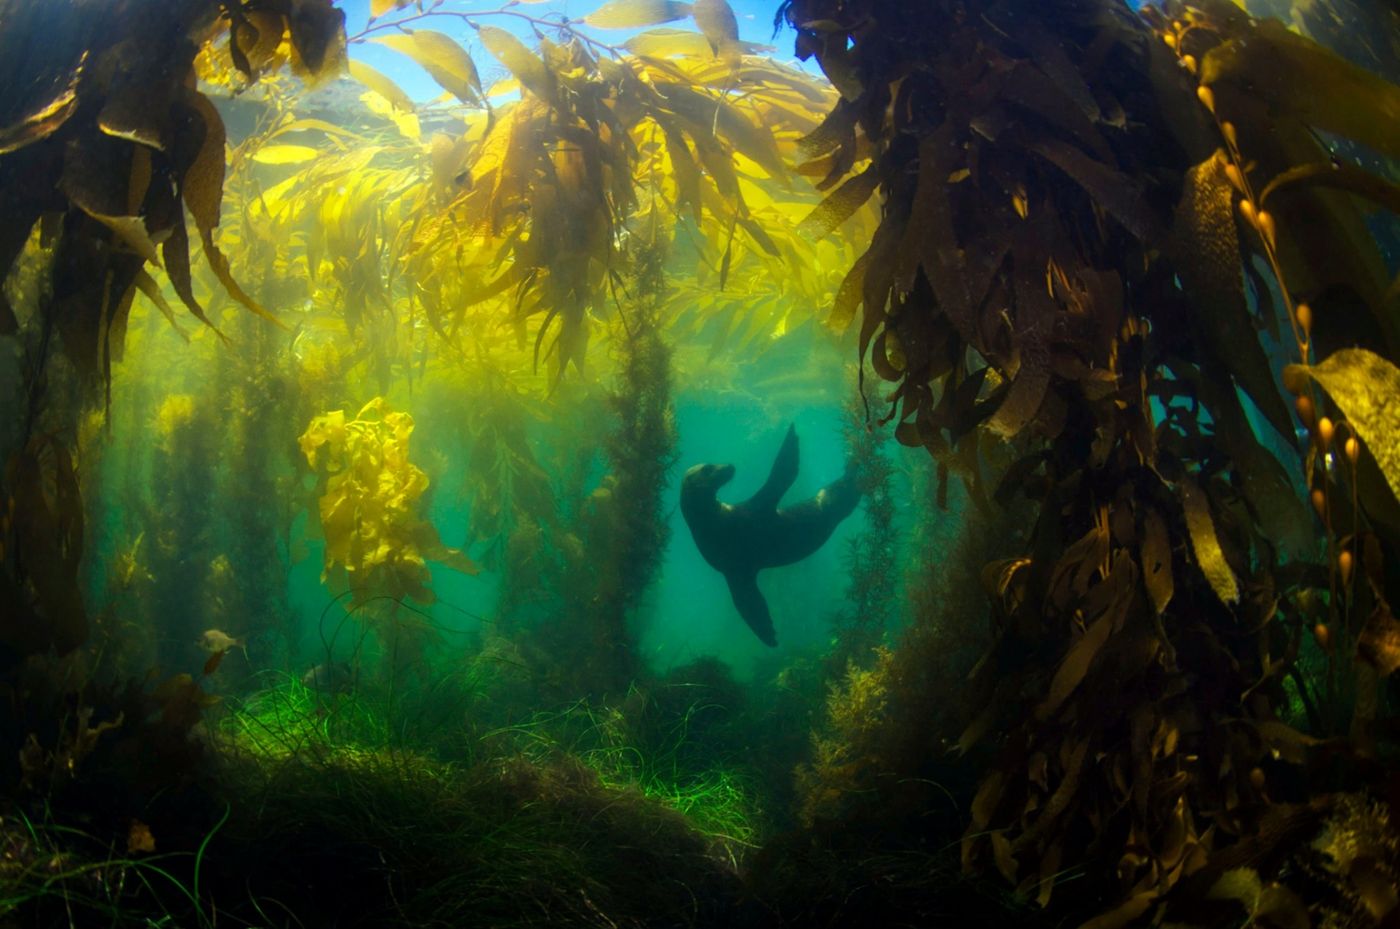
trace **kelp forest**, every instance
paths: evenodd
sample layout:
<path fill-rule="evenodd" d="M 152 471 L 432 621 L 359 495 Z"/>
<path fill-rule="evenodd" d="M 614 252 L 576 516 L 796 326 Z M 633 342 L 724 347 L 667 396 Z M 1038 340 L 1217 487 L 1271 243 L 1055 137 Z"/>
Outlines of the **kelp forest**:
<path fill-rule="evenodd" d="M 1353 929 L 1400 923 L 1400 328 L 1400 6 L 1378 0 L 791 0 L 0 0 L 0 925 L 42 927 L 991 927 Z"/>

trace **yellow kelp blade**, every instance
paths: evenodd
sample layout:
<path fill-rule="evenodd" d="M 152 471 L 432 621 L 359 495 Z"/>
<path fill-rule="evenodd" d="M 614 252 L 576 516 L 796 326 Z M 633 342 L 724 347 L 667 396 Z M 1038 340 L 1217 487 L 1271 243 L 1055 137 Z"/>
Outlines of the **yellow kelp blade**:
<path fill-rule="evenodd" d="M 429 30 L 416 30 L 409 35 L 397 34 L 377 37 L 372 40 L 410 57 L 417 63 L 442 87 L 466 104 L 480 105 L 482 90 L 478 69 L 464 48 L 450 37 L 442 33 Z"/>
<path fill-rule="evenodd" d="M 349 71 L 351 76 L 371 90 L 383 97 L 397 110 L 410 113 L 415 109 L 411 98 L 394 82 L 381 72 L 362 62 L 352 59 L 349 63 Z"/>
<path fill-rule="evenodd" d="M 1312 378 L 1322 387 L 1345 415 L 1347 424 L 1359 437 L 1374 458 L 1396 499 L 1400 501 L 1400 369 L 1381 356 L 1360 347 L 1338 350 L 1318 365 L 1288 365 L 1284 372 L 1285 386 L 1299 395 L 1306 389 L 1306 378 Z"/>
<path fill-rule="evenodd" d="M 691 15 L 691 4 L 672 0 L 612 0 L 583 18 L 583 22 L 592 27 L 610 29 L 645 27 L 672 21 Z"/>

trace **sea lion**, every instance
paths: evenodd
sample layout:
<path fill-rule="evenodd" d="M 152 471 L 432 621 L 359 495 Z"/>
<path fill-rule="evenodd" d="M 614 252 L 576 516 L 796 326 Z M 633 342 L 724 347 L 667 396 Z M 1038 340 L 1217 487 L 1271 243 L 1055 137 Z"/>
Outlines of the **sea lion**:
<path fill-rule="evenodd" d="M 850 467 L 842 477 L 822 488 L 811 498 L 780 509 L 778 503 L 797 477 L 800 451 L 795 426 L 790 426 L 764 486 L 748 500 L 734 505 L 718 502 L 715 492 L 735 476 L 734 465 L 701 464 L 688 469 L 681 484 L 681 511 L 701 554 L 710 565 L 726 577 L 735 607 L 756 635 L 768 646 L 777 645 L 769 608 L 756 582 L 757 571 L 795 563 L 813 554 L 828 540 L 837 525 L 854 511 L 861 495 Z"/>

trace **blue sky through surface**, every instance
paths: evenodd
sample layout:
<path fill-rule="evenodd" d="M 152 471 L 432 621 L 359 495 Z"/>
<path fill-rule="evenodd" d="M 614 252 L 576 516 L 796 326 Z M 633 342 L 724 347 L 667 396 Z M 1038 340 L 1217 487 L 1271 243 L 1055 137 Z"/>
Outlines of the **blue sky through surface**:
<path fill-rule="evenodd" d="M 362 42 L 351 45 L 350 55 L 386 73 L 417 102 L 425 102 L 441 95 L 443 90 L 407 57 L 372 42 Z M 740 36 L 744 41 L 774 46 L 774 58 L 797 64 L 792 52 L 794 33 L 788 29 L 773 38 L 773 17 L 777 7 L 776 0 L 730 0 L 740 27 Z M 470 28 L 454 17 L 443 16 L 421 21 L 415 25 L 443 32 L 462 42 L 476 61 L 485 83 L 501 75 L 501 69 L 483 49 Z M 581 18 L 601 6 L 606 0 L 550 0 L 542 3 L 518 3 L 509 10 L 542 19 L 557 20 L 562 17 Z M 337 5 L 346 12 L 348 34 L 353 37 L 368 25 L 369 0 L 345 0 Z M 519 18 L 511 16 L 483 16 L 481 22 L 508 29 L 532 45 L 533 37 L 529 25 Z M 506 0 L 450 0 L 443 8 L 469 13 L 501 10 Z M 640 30 L 609 30 L 581 27 L 592 37 L 608 43 L 620 43 Z M 683 20 L 665 25 L 672 28 L 694 29 L 693 21 Z M 413 12 L 412 3 L 403 10 L 382 18 L 386 20 Z M 815 70 L 814 63 L 809 62 L 809 68 Z"/>

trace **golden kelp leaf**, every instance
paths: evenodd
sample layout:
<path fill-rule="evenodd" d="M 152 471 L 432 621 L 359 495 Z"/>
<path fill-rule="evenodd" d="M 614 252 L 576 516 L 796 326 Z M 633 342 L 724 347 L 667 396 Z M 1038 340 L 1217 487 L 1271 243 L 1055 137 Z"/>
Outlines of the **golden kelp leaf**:
<path fill-rule="evenodd" d="M 672 0 L 612 0 L 583 18 L 582 22 L 594 27 L 607 29 L 644 27 L 672 21 L 691 15 L 691 4 Z"/>
<path fill-rule="evenodd" d="M 644 31 L 622 43 L 622 47 L 639 56 L 660 58 L 679 57 L 698 57 L 712 54 L 708 42 L 702 34 L 688 30 L 662 28 Z"/>
<path fill-rule="evenodd" d="M 1245 867 L 1227 871 L 1217 880 L 1208 893 L 1209 899 L 1232 899 L 1241 903 L 1249 914 L 1253 914 L 1263 890 L 1263 885 L 1256 871 L 1252 868 Z"/>
<path fill-rule="evenodd" d="M 1285 368 L 1284 379 L 1290 390 L 1300 394 L 1309 376 L 1323 388 L 1337 405 L 1376 461 L 1393 494 L 1400 501 L 1400 369 L 1387 360 L 1366 349 L 1351 348 L 1338 351 L 1316 366 L 1290 365 Z"/>
<path fill-rule="evenodd" d="M 1196 298 L 1191 302 L 1196 324 L 1214 360 L 1226 368 L 1281 435 L 1291 435 L 1291 417 L 1275 385 L 1273 369 L 1258 338 L 1246 303 L 1240 249 L 1234 217 L 1234 190 L 1226 176 L 1224 154 L 1220 151 L 1188 171 L 1175 216 L 1173 233 L 1177 271 L 1190 294 Z"/>
<path fill-rule="evenodd" d="M 464 48 L 444 33 L 428 30 L 416 30 L 407 35 L 398 34 L 375 37 L 375 41 L 412 58 L 442 87 L 466 104 L 480 104 L 482 89 L 479 75 L 474 63 Z"/>
<path fill-rule="evenodd" d="M 1222 602 L 1228 605 L 1237 602 L 1239 598 L 1238 583 L 1227 561 L 1217 538 L 1208 499 L 1203 491 L 1189 478 L 1183 478 L 1178 487 L 1196 560 L 1213 590 Z"/>
<path fill-rule="evenodd" d="M 1383 601 L 1372 612 L 1358 637 L 1357 652 L 1360 657 L 1375 667 L 1382 678 L 1400 668 L 1400 624 Z"/>
<path fill-rule="evenodd" d="M 1289 30 L 1283 23 L 1271 18 L 1256 20 L 1248 40 L 1230 40 L 1217 46 L 1206 54 L 1200 66 L 1201 83 L 1208 85 L 1223 81 L 1239 82 L 1253 98 L 1261 98 L 1272 112 L 1290 114 L 1313 126 L 1351 138 L 1392 157 L 1400 158 L 1400 87 L 1348 61 L 1319 44 Z"/>
<path fill-rule="evenodd" d="M 849 179 L 827 197 L 798 224 L 798 233 L 814 241 L 822 239 L 836 229 L 869 200 L 879 184 L 879 173 L 876 165 L 872 164 L 861 173 Z"/>
<path fill-rule="evenodd" d="M 1274 177 L 1259 194 L 1259 205 L 1267 206 L 1271 195 L 1277 191 L 1298 188 L 1323 187 L 1345 191 L 1366 199 L 1400 216 L 1400 186 L 1349 162 L 1338 160 L 1297 165 Z"/>
<path fill-rule="evenodd" d="M 351 59 L 349 63 L 350 76 L 381 96 L 390 103 L 394 110 L 411 113 L 414 109 L 414 105 L 410 97 L 395 83 L 381 72 L 358 60 Z"/>
<path fill-rule="evenodd" d="M 482 41 L 489 53 L 511 72 L 524 88 L 542 100 L 551 101 L 554 96 L 553 78 L 544 62 L 511 33 L 498 27 L 484 25 L 477 27 Z"/>
<path fill-rule="evenodd" d="M 402 110 L 396 107 L 392 103 L 376 92 L 367 92 L 360 97 L 369 111 L 394 123 L 398 131 L 406 138 L 416 141 L 421 138 L 421 127 L 416 113 Z"/>
<path fill-rule="evenodd" d="M 308 146 L 285 144 L 272 144 L 262 146 L 254 151 L 251 156 L 252 160 L 261 164 L 272 165 L 282 165 L 303 163 L 315 159 L 321 154 L 319 150 Z"/>
<path fill-rule="evenodd" d="M 269 140 L 285 134 L 306 131 L 317 131 L 351 140 L 359 140 L 363 137 L 345 128 L 322 120 L 310 118 L 292 120 L 274 131 L 268 135 Z"/>
<path fill-rule="evenodd" d="M 116 233 L 121 240 L 135 252 L 151 263 L 159 265 L 160 260 L 155 243 L 146 228 L 144 220 L 138 216 L 113 216 L 88 212 L 88 215 L 100 222 Z"/>
<path fill-rule="evenodd" d="M 370 18 L 374 19 L 394 10 L 401 9 L 413 0 L 370 0 Z"/>
<path fill-rule="evenodd" d="M 88 53 L 84 51 L 71 72 L 67 84 L 53 98 L 38 106 L 16 122 L 0 128 L 0 155 L 6 154 L 48 137 L 64 124 L 77 108 L 77 88 L 82 76 Z"/>
<path fill-rule="evenodd" d="M 149 826 L 139 820 L 133 820 L 128 831 L 127 854 L 152 853 L 156 852 L 156 844 Z"/>
<path fill-rule="evenodd" d="M 1170 539 L 1165 522 L 1155 510 L 1149 508 L 1144 511 L 1142 539 L 1139 558 L 1144 582 L 1155 609 L 1159 615 L 1164 613 L 1174 593 L 1174 581 Z"/>

